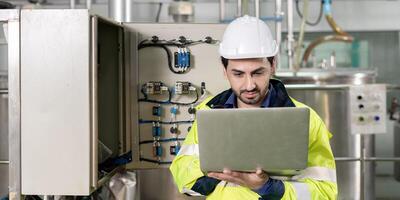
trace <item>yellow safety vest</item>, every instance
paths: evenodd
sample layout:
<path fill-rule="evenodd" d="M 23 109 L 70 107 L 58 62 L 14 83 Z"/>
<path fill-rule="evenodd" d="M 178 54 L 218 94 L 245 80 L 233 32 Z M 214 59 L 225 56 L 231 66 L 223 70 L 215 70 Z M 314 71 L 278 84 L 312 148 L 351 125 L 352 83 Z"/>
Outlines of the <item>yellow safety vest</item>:
<path fill-rule="evenodd" d="M 309 146 L 308 151 L 308 159 L 307 168 L 299 175 L 283 181 L 285 189 L 282 199 L 286 200 L 293 199 L 311 199 L 320 200 L 337 198 L 337 194 L 336 171 L 334 158 L 330 147 L 329 140 L 332 136 L 316 112 L 310 108 Z M 178 154 L 171 165 L 170 170 L 177 186 L 180 192 L 195 196 L 199 196 L 200 194 L 191 190 L 197 179 L 206 175 L 200 170 L 198 145 L 197 124 L 195 120 Z M 222 180 L 211 194 L 207 196 L 207 200 L 235 200 L 252 199 L 257 200 L 261 197 L 251 189 L 223 181 Z M 205 109 L 212 109 L 206 104 L 213 98 L 211 96 L 195 108 L 198 110 Z M 307 107 L 307 106 L 291 98 L 296 107 Z"/>

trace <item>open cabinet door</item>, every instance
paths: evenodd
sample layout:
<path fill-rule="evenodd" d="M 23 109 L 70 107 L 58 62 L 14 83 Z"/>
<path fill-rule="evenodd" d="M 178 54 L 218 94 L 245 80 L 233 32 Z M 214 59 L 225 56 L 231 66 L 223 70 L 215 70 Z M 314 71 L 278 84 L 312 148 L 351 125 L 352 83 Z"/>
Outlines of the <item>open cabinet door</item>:
<path fill-rule="evenodd" d="M 88 195 L 104 183 L 118 166 L 111 161 L 127 152 L 125 136 L 126 127 L 125 104 L 125 72 L 123 58 L 123 50 L 124 30 L 120 25 L 90 14 L 89 10 L 21 10 L 21 73 L 20 77 L 21 85 L 21 183 L 23 195 Z"/>

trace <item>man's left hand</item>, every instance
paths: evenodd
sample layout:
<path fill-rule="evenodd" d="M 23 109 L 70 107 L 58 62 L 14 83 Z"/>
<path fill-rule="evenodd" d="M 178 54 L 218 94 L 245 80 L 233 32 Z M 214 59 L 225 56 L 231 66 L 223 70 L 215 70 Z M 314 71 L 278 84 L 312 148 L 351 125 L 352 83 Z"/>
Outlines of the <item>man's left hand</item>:
<path fill-rule="evenodd" d="M 215 172 L 211 172 L 207 174 L 207 176 L 218 179 L 224 181 L 240 185 L 246 187 L 247 187 L 253 190 L 256 190 L 260 188 L 268 181 L 269 177 L 263 170 L 259 169 L 256 170 L 256 172 L 241 172 L 233 171 L 226 169 L 221 173 Z"/>

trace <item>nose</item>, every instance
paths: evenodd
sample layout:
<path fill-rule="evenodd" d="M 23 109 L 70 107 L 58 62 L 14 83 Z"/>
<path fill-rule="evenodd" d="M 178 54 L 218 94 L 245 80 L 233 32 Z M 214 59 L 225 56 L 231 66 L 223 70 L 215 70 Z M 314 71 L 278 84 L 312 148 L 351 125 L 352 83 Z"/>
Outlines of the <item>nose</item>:
<path fill-rule="evenodd" d="M 255 82 L 252 77 L 253 76 L 246 76 L 246 90 L 248 91 L 252 91 L 256 86 Z"/>

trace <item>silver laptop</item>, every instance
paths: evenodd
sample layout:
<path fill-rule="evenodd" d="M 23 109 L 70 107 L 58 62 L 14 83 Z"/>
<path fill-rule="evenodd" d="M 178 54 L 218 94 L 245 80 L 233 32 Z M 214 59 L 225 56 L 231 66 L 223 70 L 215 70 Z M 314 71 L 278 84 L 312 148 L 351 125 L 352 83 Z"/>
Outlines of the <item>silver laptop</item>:
<path fill-rule="evenodd" d="M 309 135 L 309 108 L 255 108 L 253 109 L 223 109 L 201 110 L 197 112 L 198 133 L 200 160 L 200 165 L 203 172 L 217 171 L 221 171 L 225 168 L 237 171 L 254 171 L 258 167 L 262 168 L 270 175 L 287 176 L 296 175 L 307 166 Z"/>

